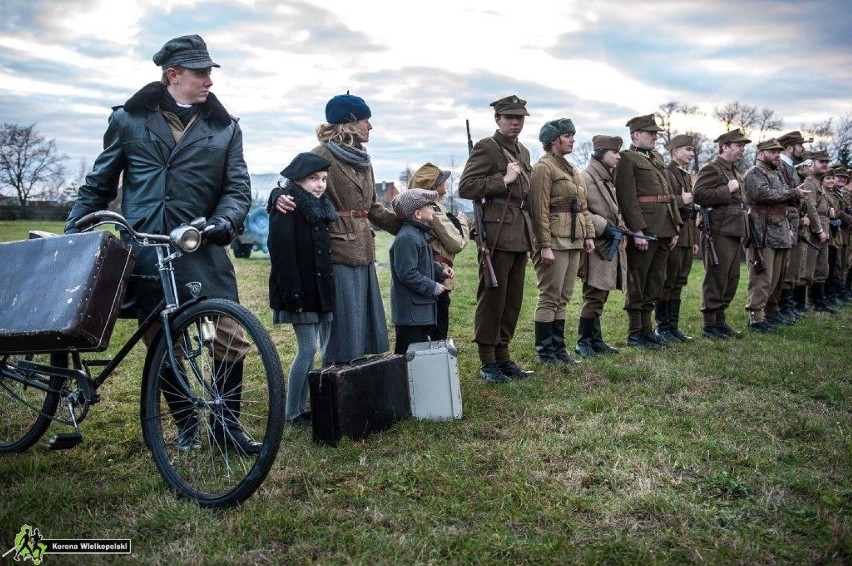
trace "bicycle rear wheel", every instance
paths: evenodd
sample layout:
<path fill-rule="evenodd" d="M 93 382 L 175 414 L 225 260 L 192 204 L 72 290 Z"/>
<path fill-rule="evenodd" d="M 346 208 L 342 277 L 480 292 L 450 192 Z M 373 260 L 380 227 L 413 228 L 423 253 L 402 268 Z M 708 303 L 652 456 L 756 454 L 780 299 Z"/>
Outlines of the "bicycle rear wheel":
<path fill-rule="evenodd" d="M 273 464 L 279 448 L 284 418 L 284 389 L 283 374 L 276 349 L 264 327 L 247 309 L 232 301 L 209 298 L 191 306 L 172 321 L 172 343 L 167 344 L 164 335 L 157 345 L 143 381 L 142 402 L 142 425 L 144 438 L 164 479 L 178 494 L 206 507 L 220 508 L 238 504 L 253 494 L 264 480 Z M 245 451 L 241 440 L 249 439 L 261 444 L 258 451 Z M 176 377 L 169 360 L 169 349 L 174 351 L 180 377 Z M 192 393 L 190 398 L 176 384 L 178 379 L 184 379 Z"/>
<path fill-rule="evenodd" d="M 28 355 L 9 355 L 0 368 L 0 453 L 23 452 L 35 444 L 48 428 L 57 409 L 63 378 L 19 367 L 18 361 L 27 361 L 63 367 L 67 367 L 67 357 L 63 355 Z M 12 374 L 38 383 L 51 391 L 46 391 L 13 379 Z"/>

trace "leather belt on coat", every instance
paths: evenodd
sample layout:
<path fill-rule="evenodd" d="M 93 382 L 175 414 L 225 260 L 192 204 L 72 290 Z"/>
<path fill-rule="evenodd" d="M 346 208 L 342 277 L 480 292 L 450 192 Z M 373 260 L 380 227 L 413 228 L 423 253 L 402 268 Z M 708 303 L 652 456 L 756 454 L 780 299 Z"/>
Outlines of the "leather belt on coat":
<path fill-rule="evenodd" d="M 350 210 L 348 211 L 337 211 L 338 216 L 342 218 L 367 218 L 370 211 L 360 210 Z"/>
<path fill-rule="evenodd" d="M 570 205 L 551 205 L 549 208 L 549 212 L 553 214 L 564 213 L 571 213 L 572 211 Z M 581 206 L 576 212 L 582 212 L 586 210 L 586 207 Z"/>
<path fill-rule="evenodd" d="M 656 203 L 665 204 L 670 203 L 672 199 L 670 195 L 641 195 L 637 197 L 638 203 Z"/>
<path fill-rule="evenodd" d="M 788 210 L 784 207 L 775 207 L 760 205 L 753 205 L 748 210 L 749 213 L 762 214 L 766 214 L 774 216 L 786 216 Z"/>
<path fill-rule="evenodd" d="M 491 198 L 488 198 L 486 202 L 490 204 L 506 205 L 517 208 L 522 209 L 524 208 L 524 202 L 521 200 L 513 198 L 500 198 L 495 197 Z"/>
<path fill-rule="evenodd" d="M 448 265 L 449 267 L 453 267 L 453 261 L 446 257 L 436 253 L 433 253 L 433 258 L 435 262 L 442 263 Z"/>

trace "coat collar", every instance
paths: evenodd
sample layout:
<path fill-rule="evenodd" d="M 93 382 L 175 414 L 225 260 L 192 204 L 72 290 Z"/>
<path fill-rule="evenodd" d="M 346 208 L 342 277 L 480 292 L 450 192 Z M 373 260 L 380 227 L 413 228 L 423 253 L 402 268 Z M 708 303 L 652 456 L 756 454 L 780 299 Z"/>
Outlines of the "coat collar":
<path fill-rule="evenodd" d="M 123 106 L 125 111 L 131 114 L 138 114 L 158 110 L 163 87 L 161 82 L 153 82 L 146 85 L 127 100 Z M 201 106 L 199 116 L 212 125 L 220 127 L 225 127 L 229 125 L 232 119 L 230 115 L 213 93 L 209 93 L 207 99 Z"/>

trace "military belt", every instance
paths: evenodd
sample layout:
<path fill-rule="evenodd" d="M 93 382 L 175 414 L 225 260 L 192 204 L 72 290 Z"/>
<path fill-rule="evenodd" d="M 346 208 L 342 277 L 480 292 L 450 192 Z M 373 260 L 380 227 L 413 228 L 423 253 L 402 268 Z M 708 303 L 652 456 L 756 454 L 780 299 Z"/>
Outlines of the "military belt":
<path fill-rule="evenodd" d="M 572 211 L 570 205 L 551 205 L 549 208 L 549 212 L 554 214 L 563 213 L 571 213 Z M 577 212 L 582 212 L 586 210 L 586 206 L 582 206 Z"/>
<path fill-rule="evenodd" d="M 338 216 L 342 218 L 367 218 L 370 211 L 360 210 L 350 210 L 348 211 L 337 211 Z"/>
<path fill-rule="evenodd" d="M 766 214 L 774 216 L 786 216 L 788 210 L 784 207 L 773 207 L 761 205 L 754 205 L 749 208 L 748 212 L 758 214 Z"/>
<path fill-rule="evenodd" d="M 486 203 L 493 204 L 502 205 L 506 205 L 517 208 L 524 208 L 524 204 L 521 200 L 513 198 L 498 198 L 488 198 Z"/>
<path fill-rule="evenodd" d="M 643 195 L 637 197 L 638 203 L 656 203 L 665 204 L 670 203 L 672 199 L 670 195 Z"/>
<path fill-rule="evenodd" d="M 435 262 L 442 263 L 448 265 L 449 267 L 453 267 L 453 261 L 446 257 L 436 253 L 433 253 L 433 258 Z"/>

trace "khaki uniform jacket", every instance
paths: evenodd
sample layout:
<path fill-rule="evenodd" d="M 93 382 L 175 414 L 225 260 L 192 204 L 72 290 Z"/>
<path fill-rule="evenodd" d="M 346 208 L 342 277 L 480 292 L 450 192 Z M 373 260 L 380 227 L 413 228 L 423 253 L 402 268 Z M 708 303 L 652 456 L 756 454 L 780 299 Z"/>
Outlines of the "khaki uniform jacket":
<path fill-rule="evenodd" d="M 841 217 L 843 221 L 842 230 L 843 244 L 844 246 L 852 243 L 852 215 L 847 211 L 852 211 L 852 192 L 847 184 L 842 190 L 842 197 L 840 206 L 843 210 L 842 211 Z"/>
<path fill-rule="evenodd" d="M 612 179 L 611 171 L 597 159 L 592 158 L 583 173 L 588 208 L 596 236 L 601 236 L 609 222 L 622 230 L 626 228 L 616 198 L 616 191 Z M 626 246 L 627 240 L 626 236 L 621 242 L 619 250 L 611 262 L 602 257 L 596 252 L 586 255 L 587 261 L 583 278 L 584 282 L 597 289 L 608 290 L 620 288 L 623 292 L 626 288 L 627 272 Z M 599 249 L 601 239 L 594 242 Z"/>
<path fill-rule="evenodd" d="M 747 235 L 742 180 L 734 165 L 718 155 L 700 169 L 693 190 L 695 202 L 702 207 L 708 208 L 712 235 L 723 235 L 731 237 L 743 238 Z M 736 178 L 740 183 L 740 189 L 733 193 L 729 193 L 728 182 Z"/>
<path fill-rule="evenodd" d="M 448 212 L 445 206 L 439 202 L 434 202 L 433 207 L 433 214 L 432 229 L 429 242 L 435 256 L 435 261 L 446 267 L 452 267 L 455 256 L 463 250 L 469 240 L 469 227 L 467 223 L 459 223 L 460 229 L 456 226 L 448 216 Z M 449 290 L 455 289 L 455 280 L 447 278 L 443 285 Z M 441 261 L 437 256 L 441 256 L 450 262 Z"/>
<path fill-rule="evenodd" d="M 548 152 L 533 166 L 531 185 L 531 213 L 533 232 L 535 237 L 534 248 L 537 252 L 543 248 L 570 249 L 582 249 L 586 238 L 594 238 L 595 231 L 588 210 L 584 185 L 580 172 L 563 157 Z M 569 207 L 576 197 L 578 211 L 575 221 L 575 240 L 570 242 L 572 218 L 572 212 L 551 211 L 551 207 Z"/>
<path fill-rule="evenodd" d="M 482 139 L 476 143 L 465 165 L 459 184 L 459 196 L 472 200 L 484 200 L 483 209 L 489 246 L 496 250 L 511 252 L 527 252 L 532 250 L 533 235 L 531 221 L 527 204 L 521 209 L 511 205 L 506 208 L 503 230 L 498 228 L 505 204 L 491 202 L 491 198 L 504 199 L 509 197 L 516 202 L 527 202 L 529 198 L 529 182 L 531 171 L 529 151 L 518 141 L 507 138 L 498 129 L 492 137 Z M 505 154 L 504 149 L 520 164 L 522 172 L 514 182 L 506 186 L 503 179 L 508 167 L 509 160 Z M 499 231 L 499 238 L 493 242 Z"/>
<path fill-rule="evenodd" d="M 782 178 L 787 185 L 792 188 L 800 187 L 803 181 L 793 166 L 785 161 L 784 155 L 782 155 L 779 164 L 778 170 Z M 796 204 L 788 208 L 788 220 L 794 232 L 798 232 L 800 225 L 800 208 L 802 205 L 801 200 L 797 200 Z"/>
<path fill-rule="evenodd" d="M 751 167 L 744 176 L 743 182 L 747 205 L 749 209 L 747 213 L 756 232 L 754 237 L 761 247 L 784 249 L 792 247 L 793 243 L 790 234 L 791 227 L 787 215 L 787 208 L 790 203 L 798 201 L 798 193 L 795 189 L 788 186 L 778 170 L 770 164 L 758 160 L 755 166 Z M 780 214 L 766 212 L 758 212 L 752 209 L 756 206 L 775 208 Z"/>
<path fill-rule="evenodd" d="M 655 151 L 650 151 L 650 159 L 637 151 L 632 147 L 628 150 L 621 151 L 621 158 L 615 169 L 614 177 L 617 199 L 627 227 L 632 231 L 641 231 L 660 237 L 671 237 L 678 234 L 683 223 L 674 200 L 665 171 L 665 165 L 661 156 Z M 638 196 L 665 196 L 672 197 L 670 203 L 639 202 Z"/>
<path fill-rule="evenodd" d="M 829 208 L 834 208 L 836 217 L 842 219 L 840 213 L 841 207 L 839 198 L 833 189 L 831 190 L 825 191 L 825 197 Z M 841 226 L 832 228 L 829 224 L 829 245 L 833 247 L 842 247 L 842 233 Z M 829 222 L 830 224 L 831 219 L 829 216 Z"/>
<path fill-rule="evenodd" d="M 696 220 L 696 214 L 694 202 L 689 206 L 685 205 L 683 201 L 683 193 L 692 193 L 692 180 L 690 174 L 674 162 L 670 162 L 666 167 L 669 181 L 683 224 L 680 230 L 677 247 L 685 247 L 690 248 L 698 242 Z"/>
<path fill-rule="evenodd" d="M 810 221 L 809 229 L 812 234 L 816 235 L 823 232 L 830 237 L 830 228 L 828 214 L 829 204 L 826 199 L 824 190 L 821 182 L 822 176 L 810 175 L 805 179 L 804 185 L 804 189 L 811 191 L 807 198 L 807 214 Z"/>
<path fill-rule="evenodd" d="M 328 176 L 326 193 L 337 211 L 368 211 L 368 218 L 340 218 L 329 226 L 331 245 L 331 259 L 332 263 L 354 266 L 368 265 L 375 261 L 375 252 L 374 235 L 370 222 L 395 235 L 403 225 L 393 212 L 387 209 L 376 201 L 374 178 L 372 167 L 359 171 L 339 160 L 324 145 L 318 145 L 311 152 L 323 157 L 332 163 Z"/>

